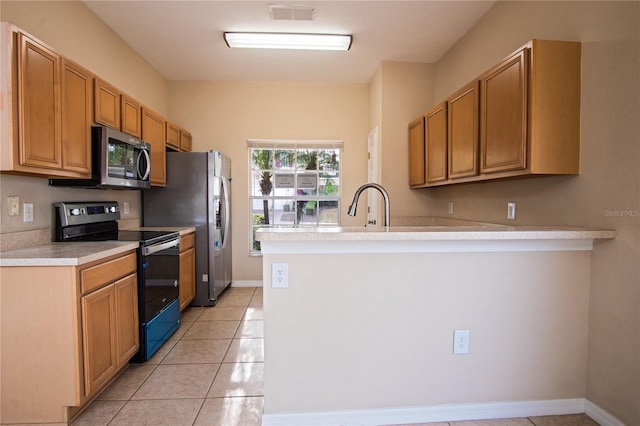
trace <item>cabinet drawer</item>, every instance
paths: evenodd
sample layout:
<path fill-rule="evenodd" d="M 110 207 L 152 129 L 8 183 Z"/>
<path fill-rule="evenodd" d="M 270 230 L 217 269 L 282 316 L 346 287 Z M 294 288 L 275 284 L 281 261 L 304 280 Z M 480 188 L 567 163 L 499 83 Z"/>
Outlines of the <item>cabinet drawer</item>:
<path fill-rule="evenodd" d="M 102 286 L 132 273 L 136 271 L 137 266 L 136 253 L 129 254 L 80 271 L 81 285 L 81 290 L 82 294 L 86 294 Z"/>
<path fill-rule="evenodd" d="M 195 233 L 189 233 L 189 234 L 181 236 L 180 243 L 180 252 L 183 252 L 190 248 L 194 246 L 195 240 Z"/>

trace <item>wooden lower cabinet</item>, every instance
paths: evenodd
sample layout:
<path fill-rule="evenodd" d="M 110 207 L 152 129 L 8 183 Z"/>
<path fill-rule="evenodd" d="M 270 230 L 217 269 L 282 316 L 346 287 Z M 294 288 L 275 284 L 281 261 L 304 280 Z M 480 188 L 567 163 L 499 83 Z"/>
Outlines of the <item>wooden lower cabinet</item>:
<path fill-rule="evenodd" d="M 68 423 L 74 415 L 112 381 L 137 351 L 139 346 L 136 259 L 135 250 L 80 266 L 52 266 L 0 267 L 0 322 L 2 326 L 0 341 L 3 351 L 0 361 L 2 376 L 0 383 L 0 424 L 23 423 Z"/>
<path fill-rule="evenodd" d="M 130 359 L 137 351 L 139 347 L 138 319 L 137 310 L 137 291 L 136 274 L 134 273 L 113 283 L 82 297 L 82 303 L 85 391 L 85 396 L 90 396 L 108 380 L 112 377 L 116 370 Z"/>
<path fill-rule="evenodd" d="M 116 329 L 115 296 L 114 285 L 109 285 L 93 292 L 86 296 L 82 297 L 82 327 L 85 392 L 85 396 L 91 395 L 115 373 L 118 363 L 116 352 Z"/>
<path fill-rule="evenodd" d="M 180 267 L 179 290 L 180 311 L 184 310 L 195 297 L 195 277 L 196 273 L 195 266 L 195 249 L 194 245 L 195 239 L 195 233 L 191 233 L 181 237 L 180 248 Z"/>

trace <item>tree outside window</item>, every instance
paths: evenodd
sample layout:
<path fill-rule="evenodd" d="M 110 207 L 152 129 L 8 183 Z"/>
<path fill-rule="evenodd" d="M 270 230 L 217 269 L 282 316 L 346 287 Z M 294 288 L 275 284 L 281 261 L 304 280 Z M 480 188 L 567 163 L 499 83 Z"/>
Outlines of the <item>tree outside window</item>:
<path fill-rule="evenodd" d="M 251 229 L 251 254 L 260 254 L 260 242 L 255 240 L 255 231 L 261 227 L 322 226 L 338 226 L 340 217 L 340 160 L 341 148 L 307 148 L 302 144 L 291 147 L 250 148 L 250 166 L 251 174 L 250 181 Z"/>

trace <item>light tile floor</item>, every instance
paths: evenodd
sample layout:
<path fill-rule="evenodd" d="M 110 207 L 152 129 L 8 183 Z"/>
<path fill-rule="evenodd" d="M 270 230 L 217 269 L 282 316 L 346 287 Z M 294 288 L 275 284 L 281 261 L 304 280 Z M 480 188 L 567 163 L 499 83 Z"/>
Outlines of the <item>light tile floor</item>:
<path fill-rule="evenodd" d="M 183 314 L 180 328 L 150 360 L 143 364 L 132 364 L 74 421 L 73 426 L 126 425 L 180 426 L 185 425 L 250 426 L 261 424 L 263 405 L 263 368 L 264 362 L 262 288 L 231 287 L 223 293 L 215 307 L 188 307 Z M 574 415 L 432 423 L 428 426 L 598 426 L 587 415 Z"/>
<path fill-rule="evenodd" d="M 263 365 L 264 361 L 263 338 L 262 288 L 231 287 L 223 293 L 215 307 L 189 307 L 183 312 L 181 326 L 154 356 L 144 364 L 132 364 L 108 387 L 97 398 L 74 422 L 73 426 L 124 425 L 132 426 L 155 425 L 231 425 L 253 426 L 261 424 L 263 405 Z"/>

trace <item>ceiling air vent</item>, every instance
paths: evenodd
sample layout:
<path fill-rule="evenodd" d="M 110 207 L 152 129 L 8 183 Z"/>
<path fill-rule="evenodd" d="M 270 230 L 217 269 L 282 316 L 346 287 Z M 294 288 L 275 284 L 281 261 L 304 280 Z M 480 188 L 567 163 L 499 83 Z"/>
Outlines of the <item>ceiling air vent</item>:
<path fill-rule="evenodd" d="M 306 5 L 269 5 L 270 14 L 271 20 L 276 21 L 312 21 L 314 18 L 314 7 Z"/>

